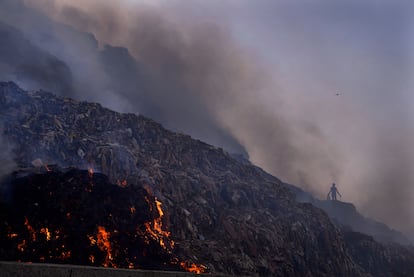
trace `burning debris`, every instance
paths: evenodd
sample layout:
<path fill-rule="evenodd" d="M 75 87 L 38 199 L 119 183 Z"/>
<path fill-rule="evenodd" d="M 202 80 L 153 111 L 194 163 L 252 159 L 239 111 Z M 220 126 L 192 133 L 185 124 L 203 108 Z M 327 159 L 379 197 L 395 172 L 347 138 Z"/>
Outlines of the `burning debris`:
<path fill-rule="evenodd" d="M 110 183 L 106 176 L 96 173 L 91 175 L 89 171 L 71 169 L 63 172 L 57 171 L 30 174 L 24 177 L 12 178 L 7 185 L 14 189 L 13 197 L 9 202 L 1 203 L 0 252 L 0 259 L 36 262 L 68 263 L 118 268 L 116 267 L 148 269 L 183 270 L 194 272 L 194 268 L 200 267 L 199 273 L 205 272 L 206 268 L 191 264 L 191 268 L 186 266 L 189 262 L 180 260 L 173 254 L 174 242 L 170 237 L 170 233 L 164 229 L 162 222 L 163 212 L 161 208 L 161 202 L 147 193 L 146 189 L 128 186 L 120 187 Z M 91 183 L 95 184 L 92 191 L 85 190 Z"/>
<path fill-rule="evenodd" d="M 358 254 L 366 250 L 374 257 L 383 257 L 384 264 L 381 270 L 390 276 L 414 271 L 414 250 L 403 251 L 395 245 L 380 248 L 378 242 L 361 239 L 358 245 L 343 238 L 349 231 L 338 229 L 321 210 L 308 203 L 298 203 L 291 189 L 276 178 L 248 163 L 239 162 L 221 149 L 211 146 L 185 135 L 168 131 L 159 124 L 142 116 L 116 113 L 93 103 L 86 103 L 58 97 L 42 91 L 31 93 L 25 92 L 12 83 L 0 83 L 0 120 L 5 122 L 3 135 L 15 143 L 14 152 L 16 161 L 21 170 L 5 180 L 1 186 L 0 217 L 0 259 L 130 268 L 173 270 L 184 270 L 196 273 L 207 272 L 241 275 L 282 276 L 304 275 L 313 276 L 364 276 L 373 272 L 368 259 L 361 263 Z M 53 164 L 86 169 L 58 170 Z M 33 171 L 32 160 L 41 159 L 38 168 Z M 392 268 L 391 261 L 406 265 Z M 392 260 L 387 253 L 394 253 Z"/>

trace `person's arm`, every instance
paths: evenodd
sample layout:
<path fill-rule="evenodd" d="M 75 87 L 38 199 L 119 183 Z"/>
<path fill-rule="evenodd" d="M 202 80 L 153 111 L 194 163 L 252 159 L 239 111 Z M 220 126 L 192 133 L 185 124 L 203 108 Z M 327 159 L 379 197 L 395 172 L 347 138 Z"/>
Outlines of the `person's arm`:
<path fill-rule="evenodd" d="M 340 197 L 342 197 L 340 193 L 339 194 L 339 190 L 337 190 L 337 194 L 338 193 Z"/>

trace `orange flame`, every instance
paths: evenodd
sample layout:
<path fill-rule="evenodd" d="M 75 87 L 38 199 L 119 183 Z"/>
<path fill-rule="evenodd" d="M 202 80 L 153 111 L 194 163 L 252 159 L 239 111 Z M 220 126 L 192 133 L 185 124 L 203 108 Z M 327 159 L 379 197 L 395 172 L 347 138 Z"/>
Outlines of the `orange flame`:
<path fill-rule="evenodd" d="M 18 234 L 16 233 L 10 233 L 6 236 L 8 236 L 8 238 L 13 238 L 18 237 Z"/>
<path fill-rule="evenodd" d="M 95 257 L 93 255 L 89 255 L 89 261 L 93 264 L 95 261 Z"/>
<path fill-rule="evenodd" d="M 105 228 L 101 226 L 98 226 L 98 232 L 96 236 L 96 238 L 92 236 L 88 236 L 91 245 L 95 245 L 96 244 L 99 249 L 103 252 L 106 252 L 106 255 L 105 260 L 102 265 L 105 267 L 112 267 L 116 268 L 117 266 L 113 262 L 113 256 L 112 252 L 113 252 L 111 245 L 110 238 L 110 232 L 107 232 Z M 94 256 L 90 255 L 89 259 L 93 264 L 95 260 Z"/>
<path fill-rule="evenodd" d="M 96 243 L 96 239 L 92 236 L 88 236 L 88 237 L 90 241 L 90 245 L 95 245 Z"/>
<path fill-rule="evenodd" d="M 170 237 L 171 232 L 163 230 L 162 222 L 162 218 L 164 215 L 162 208 L 162 202 L 155 197 L 155 202 L 159 217 L 154 219 L 154 221 L 145 223 L 146 229 L 149 234 L 155 239 L 157 240 L 162 248 L 170 252 L 174 247 L 174 241 Z M 187 261 L 183 261 L 179 264 L 185 271 L 197 274 L 203 273 L 207 271 L 207 267 L 203 265 L 199 265 Z M 146 199 L 149 204 L 149 201 L 147 197 Z M 152 211 L 151 205 L 149 205 Z"/>
<path fill-rule="evenodd" d="M 24 251 L 26 247 L 26 240 L 23 240 L 22 242 L 17 245 L 17 249 L 22 252 L 24 252 Z"/>
<path fill-rule="evenodd" d="M 136 210 L 135 206 L 131 206 L 133 207 L 130 207 L 130 211 L 132 215 L 133 214 L 137 211 Z"/>
<path fill-rule="evenodd" d="M 51 234 L 48 229 L 49 228 L 41 228 L 40 231 L 40 233 L 44 234 L 45 236 L 46 234 L 46 240 L 49 241 L 51 240 Z"/>
<path fill-rule="evenodd" d="M 185 261 L 181 262 L 180 261 L 180 266 L 185 270 L 188 272 L 194 273 L 197 274 L 201 274 L 205 272 L 207 268 L 206 266 L 202 265 L 197 265 L 193 263 L 189 262 L 183 262 Z"/>
<path fill-rule="evenodd" d="M 25 223 L 24 223 L 30 234 L 31 234 L 33 242 L 34 241 L 36 241 L 36 233 L 32 226 L 30 225 L 28 220 L 26 216 L 25 219 Z"/>
<path fill-rule="evenodd" d="M 71 257 L 71 251 L 63 251 L 59 257 L 58 258 L 62 260 L 63 260 L 67 259 Z"/>
<path fill-rule="evenodd" d="M 155 198 L 155 201 L 159 216 L 159 217 L 155 218 L 153 222 L 146 222 L 145 225 L 147 233 L 149 233 L 152 238 L 158 241 L 161 247 L 166 250 L 169 251 L 174 248 L 174 242 L 170 237 L 170 232 L 168 231 L 163 230 L 162 225 L 162 218 L 164 214 L 164 213 L 161 206 L 163 204 Z M 145 199 L 149 202 L 147 198 Z"/>
<path fill-rule="evenodd" d="M 155 198 L 155 200 L 158 212 L 160 216 L 160 218 L 162 218 L 164 214 L 164 213 L 161 207 L 162 203 Z"/>

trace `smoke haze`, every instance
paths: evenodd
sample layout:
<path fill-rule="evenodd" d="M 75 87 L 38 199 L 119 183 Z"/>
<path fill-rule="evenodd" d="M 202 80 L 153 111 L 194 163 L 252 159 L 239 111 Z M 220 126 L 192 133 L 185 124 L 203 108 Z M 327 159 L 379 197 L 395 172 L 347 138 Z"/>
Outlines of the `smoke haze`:
<path fill-rule="evenodd" d="M 413 85 L 410 81 L 412 69 L 412 20 L 407 3 L 396 1 L 336 3 L 329 1 L 295 3 L 280 1 L 191 1 L 84 1 L 45 0 L 21 1 L 0 0 L 0 14 L 5 23 L 0 31 L 11 36 L 0 48 L 0 79 L 17 81 L 21 86 L 32 89 L 43 88 L 63 95 L 97 102 L 119 111 L 141 113 L 163 123 L 168 128 L 185 132 L 230 151 L 249 155 L 251 160 L 287 182 L 298 185 L 324 198 L 332 182 L 336 182 L 344 200 L 353 202 L 367 214 L 405 231 L 414 231 L 414 160 L 413 97 L 411 93 Z M 8 60 L 11 55 L 17 59 Z"/>

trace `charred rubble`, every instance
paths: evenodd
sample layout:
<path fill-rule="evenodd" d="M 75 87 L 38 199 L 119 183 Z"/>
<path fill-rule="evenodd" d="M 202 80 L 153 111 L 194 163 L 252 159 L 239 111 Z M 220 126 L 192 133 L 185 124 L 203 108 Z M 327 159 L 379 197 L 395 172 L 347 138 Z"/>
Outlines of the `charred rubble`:
<path fill-rule="evenodd" d="M 122 114 L 103 108 L 99 104 L 80 102 L 67 98 L 59 98 L 45 91 L 25 92 L 13 83 L 0 83 L 0 120 L 3 124 L 2 135 L 13 144 L 14 159 L 20 168 L 34 168 L 44 173 L 10 177 L 6 200 L 2 200 L 1 215 L 8 224 L 2 225 L 0 253 L 3 259 L 10 249 L 13 259 L 34 261 L 33 249 L 47 247 L 47 235 L 42 234 L 42 228 L 48 228 L 51 238 L 64 227 L 65 233 L 56 244 L 55 248 L 41 251 L 57 251 L 52 257 L 58 257 L 70 234 L 79 239 L 89 251 L 94 251 L 95 265 L 129 267 L 132 255 L 136 253 L 136 267 L 142 266 L 205 271 L 238 275 L 285 276 L 370 276 L 382 271 L 370 262 L 381 257 L 386 272 L 396 276 L 407 276 L 414 271 L 413 249 L 392 244 L 384 246 L 367 236 L 337 227 L 322 210 L 309 203 L 298 202 L 291 188 L 259 168 L 245 162 L 240 162 L 224 151 L 183 134 L 166 130 L 159 124 L 141 115 Z M 97 240 L 106 238 L 114 252 L 112 262 L 107 261 L 108 254 L 90 241 Z M 76 247 L 71 253 L 70 263 L 88 263 L 92 260 Z M 61 171 L 50 167 L 51 164 L 90 170 Z M 19 248 L 22 233 L 29 247 Z M 39 213 L 42 209 L 54 215 L 50 217 Z M 33 238 L 29 226 L 36 231 L 36 242 Z M 71 213 L 72 220 L 65 219 L 65 213 Z M 143 252 L 153 255 L 153 259 L 147 259 Z M 135 215 L 131 215 L 131 206 L 135 206 Z M 388 253 L 398 253 L 392 260 Z M 69 206 L 77 211 L 72 215 Z M 94 186 L 88 186 L 92 177 Z M 80 181 L 75 185 L 70 183 L 74 180 Z M 9 210 L 21 205 L 16 211 Z M 115 260 L 122 256 L 123 262 Z M 391 266 L 400 263 L 405 266 Z M 103 236 L 106 231 L 111 236 Z M 72 253 L 81 253 L 79 257 Z"/>
<path fill-rule="evenodd" d="M 2 183 L 2 189 L 11 191 L 9 199 L 2 199 L 0 214 L 1 221 L 0 234 L 0 259 L 29 262 L 66 263 L 72 264 L 113 267 L 172 270 L 183 270 L 180 266 L 178 259 L 172 255 L 171 246 L 167 236 L 154 237 L 150 231 L 159 232 L 151 229 L 155 219 L 160 218 L 154 199 L 143 187 L 119 186 L 111 184 L 106 176 L 98 173 L 91 173 L 86 170 L 70 169 L 63 172 L 57 169 L 42 173 L 17 172 Z M 164 249 L 159 242 L 160 238 L 166 240 Z"/>

